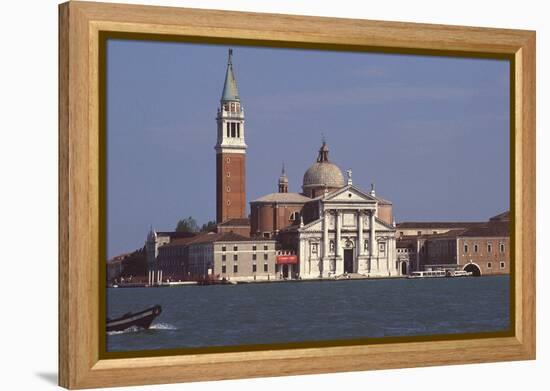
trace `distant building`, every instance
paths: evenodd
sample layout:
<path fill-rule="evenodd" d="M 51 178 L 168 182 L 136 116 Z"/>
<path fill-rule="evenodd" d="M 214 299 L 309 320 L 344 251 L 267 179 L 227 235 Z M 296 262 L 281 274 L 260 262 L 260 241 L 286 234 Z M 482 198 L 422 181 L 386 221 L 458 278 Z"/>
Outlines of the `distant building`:
<path fill-rule="evenodd" d="M 157 232 L 151 227 L 146 239 L 145 246 L 145 250 L 147 262 L 147 281 L 149 285 L 154 285 L 159 283 L 168 279 L 175 280 L 184 280 L 187 275 L 183 261 L 185 255 L 184 250 L 187 241 L 196 236 L 196 233 L 184 232 Z"/>
<path fill-rule="evenodd" d="M 486 223 L 482 222 L 442 222 L 439 221 L 435 222 L 401 222 L 396 225 L 396 229 L 398 237 L 431 235 L 447 233 L 452 230 L 469 228 L 476 225 L 482 225 Z"/>
<path fill-rule="evenodd" d="M 449 269 L 470 271 L 475 275 L 508 274 L 510 270 L 509 212 L 505 212 L 484 222 L 460 223 L 447 222 L 429 223 L 402 223 L 397 225 L 398 232 L 412 233 L 406 230 L 417 230 L 418 235 L 400 236 L 397 242 L 398 252 L 398 258 L 401 262 L 405 262 L 404 255 L 407 251 L 401 249 L 408 248 L 408 271 L 421 270 Z M 422 233 L 430 230 L 432 234 Z"/>
<path fill-rule="evenodd" d="M 124 281 L 141 282 L 145 277 L 147 269 L 145 247 L 129 253 L 121 254 L 112 258 L 107 261 L 106 275 L 108 283 L 113 284 L 120 283 L 123 279 Z"/>
<path fill-rule="evenodd" d="M 210 278 L 236 281 L 243 280 L 267 280 L 280 278 L 277 274 L 275 259 L 276 257 L 275 240 L 259 238 L 250 238 L 234 233 L 209 233 L 201 235 L 191 242 L 188 246 L 189 253 L 188 258 L 190 275 L 193 279 Z"/>

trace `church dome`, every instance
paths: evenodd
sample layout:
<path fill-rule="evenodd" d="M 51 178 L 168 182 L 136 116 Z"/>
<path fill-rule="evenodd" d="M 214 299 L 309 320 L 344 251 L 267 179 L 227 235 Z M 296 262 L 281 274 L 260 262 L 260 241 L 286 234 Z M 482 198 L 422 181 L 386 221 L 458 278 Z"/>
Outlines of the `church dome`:
<path fill-rule="evenodd" d="M 328 160 L 328 148 L 325 142 L 323 142 L 318 154 L 317 162 L 310 166 L 303 176 L 303 190 L 306 195 L 315 196 L 317 192 L 314 190 L 325 189 L 332 190 L 332 189 L 344 187 L 344 176 L 339 168 Z"/>

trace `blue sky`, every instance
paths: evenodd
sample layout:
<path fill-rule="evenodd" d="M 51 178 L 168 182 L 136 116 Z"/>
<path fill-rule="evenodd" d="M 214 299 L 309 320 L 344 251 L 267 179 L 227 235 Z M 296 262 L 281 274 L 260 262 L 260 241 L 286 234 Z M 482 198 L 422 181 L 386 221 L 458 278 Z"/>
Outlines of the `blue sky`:
<path fill-rule="evenodd" d="M 354 184 L 367 191 L 375 181 L 377 194 L 393 202 L 396 220 L 484 220 L 509 208 L 509 63 L 503 60 L 475 59 L 231 46 L 234 50 L 233 62 L 241 99 L 246 115 L 247 169 L 247 201 L 275 191 L 283 160 L 289 177 L 289 191 L 300 192 L 303 173 L 315 160 L 323 133 L 330 147 L 330 159 L 344 171 L 352 168 Z M 107 50 L 107 257 L 141 247 L 151 224 L 158 230 L 173 230 L 179 219 L 191 215 L 201 223 L 215 219 L 215 171 L 216 113 L 224 81 L 228 46 L 119 40 L 109 40 Z"/>

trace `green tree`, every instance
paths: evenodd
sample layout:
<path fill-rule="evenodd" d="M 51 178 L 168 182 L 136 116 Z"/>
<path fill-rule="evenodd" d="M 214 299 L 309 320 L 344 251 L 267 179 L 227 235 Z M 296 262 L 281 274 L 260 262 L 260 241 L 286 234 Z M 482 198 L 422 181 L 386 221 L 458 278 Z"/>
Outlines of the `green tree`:
<path fill-rule="evenodd" d="M 199 230 L 198 224 L 194 218 L 190 216 L 188 216 L 188 217 L 178 221 L 177 225 L 175 230 L 178 232 L 198 232 Z"/>
<path fill-rule="evenodd" d="M 210 231 L 216 228 L 216 222 L 214 221 L 208 221 L 208 222 L 203 224 L 201 227 L 201 232 L 205 232 Z"/>

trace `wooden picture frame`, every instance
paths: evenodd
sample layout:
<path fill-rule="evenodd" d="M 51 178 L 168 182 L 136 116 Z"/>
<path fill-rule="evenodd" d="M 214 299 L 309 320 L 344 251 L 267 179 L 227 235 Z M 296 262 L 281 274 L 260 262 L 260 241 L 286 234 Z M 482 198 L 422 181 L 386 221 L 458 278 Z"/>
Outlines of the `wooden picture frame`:
<path fill-rule="evenodd" d="M 535 359 L 535 32 L 531 31 L 266 14 L 70 1 L 59 6 L 59 328 L 59 385 L 69 388 L 82 388 L 150 384 L 379 369 Z M 512 293 L 514 328 L 512 336 L 463 339 L 404 342 L 397 340 L 385 343 L 225 352 L 180 355 L 105 359 L 100 354 L 101 329 L 105 315 L 100 314 L 102 268 L 99 262 L 103 244 L 99 234 L 103 217 L 100 173 L 105 169 L 105 162 L 99 159 L 102 140 L 100 129 L 105 114 L 101 111 L 99 65 L 102 54 L 100 42 L 105 32 L 112 34 L 131 34 L 163 40 L 183 40 L 199 42 L 228 42 L 242 44 L 417 54 L 508 58 L 511 63 L 511 97 L 514 109 L 511 113 L 511 229 L 514 289 Z"/>

